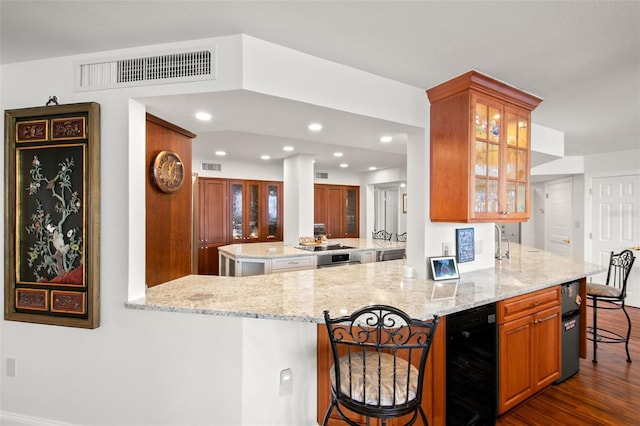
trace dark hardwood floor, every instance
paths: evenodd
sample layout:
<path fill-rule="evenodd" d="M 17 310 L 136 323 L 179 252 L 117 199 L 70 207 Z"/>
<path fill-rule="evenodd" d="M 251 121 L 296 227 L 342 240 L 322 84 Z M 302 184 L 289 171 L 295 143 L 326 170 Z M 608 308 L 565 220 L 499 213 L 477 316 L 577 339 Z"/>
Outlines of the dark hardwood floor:
<path fill-rule="evenodd" d="M 583 425 L 640 425 L 640 308 L 627 308 L 632 320 L 632 333 L 629 347 L 633 363 L 627 363 L 624 344 L 599 344 L 598 349 L 598 364 L 592 364 L 592 342 L 588 341 L 588 358 L 580 361 L 580 371 L 573 377 L 558 385 L 554 385 L 499 418 L 496 424 L 502 426 L 526 425 L 531 426 L 547 426 L 560 425 L 564 426 Z M 600 327 L 616 330 L 626 330 L 626 320 L 622 311 L 618 310 L 608 311 L 598 310 L 598 323 Z M 589 307 L 587 325 L 591 324 L 591 311 Z"/>

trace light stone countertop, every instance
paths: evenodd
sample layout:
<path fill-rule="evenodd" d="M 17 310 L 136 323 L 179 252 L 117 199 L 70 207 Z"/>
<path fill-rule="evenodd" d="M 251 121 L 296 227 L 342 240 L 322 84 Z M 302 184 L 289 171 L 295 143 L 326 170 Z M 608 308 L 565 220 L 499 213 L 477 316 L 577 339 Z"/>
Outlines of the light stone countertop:
<path fill-rule="evenodd" d="M 132 309 L 192 313 L 199 314 L 311 322 L 323 322 L 323 312 L 326 308 L 334 316 L 350 313 L 368 304 L 380 303 L 396 306 L 415 318 L 428 319 L 435 314 L 444 315 L 582 278 L 604 271 L 599 265 L 581 262 L 530 247 L 511 244 L 511 258 L 496 261 L 496 267 L 462 274 L 459 280 L 452 282 L 435 282 L 429 279 L 403 278 L 404 260 L 400 260 L 245 277 L 229 277 L 190 275 L 147 289 L 145 298 L 127 302 L 126 307 Z"/>
<path fill-rule="evenodd" d="M 325 253 L 325 251 L 312 251 L 303 249 L 296 246 L 285 245 L 283 242 L 266 242 L 262 243 L 233 244 L 220 247 L 217 249 L 224 254 L 236 258 L 268 258 L 291 257 L 315 255 Z M 344 251 L 361 250 L 386 250 L 406 247 L 406 242 L 401 242 L 389 241 L 359 238 L 346 238 L 342 239 L 331 239 L 326 242 L 330 245 L 341 244 L 348 247 L 343 250 L 332 250 L 331 253 L 339 253 Z"/>

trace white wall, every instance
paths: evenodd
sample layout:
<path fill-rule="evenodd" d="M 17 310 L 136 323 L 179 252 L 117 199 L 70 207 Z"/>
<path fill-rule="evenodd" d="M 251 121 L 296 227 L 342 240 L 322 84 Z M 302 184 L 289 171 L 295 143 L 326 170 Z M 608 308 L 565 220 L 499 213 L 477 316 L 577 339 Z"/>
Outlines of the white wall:
<path fill-rule="evenodd" d="M 123 307 L 126 300 L 144 294 L 144 186 L 146 171 L 144 156 L 144 98 L 154 96 L 242 88 L 245 66 L 265 64 L 258 59 L 261 42 L 251 41 L 252 52 L 241 51 L 245 36 L 235 36 L 212 40 L 217 44 L 218 78 L 213 81 L 82 92 L 73 92 L 73 65 L 76 60 L 90 60 L 127 53 L 145 55 L 152 47 L 2 66 L 0 70 L 0 106 L 3 110 L 43 105 L 50 95 L 56 95 L 62 104 L 93 101 L 101 104 L 101 274 L 101 324 L 98 329 L 88 330 L 5 321 L 0 322 L 1 365 L 10 357 L 17 361 L 17 377 L 8 378 L 2 370 L 0 388 L 0 414 L 2 422 L 77 425 L 229 425 L 252 424 L 315 425 L 315 332 L 312 324 L 253 320 L 213 316 L 128 310 Z M 332 75 L 331 86 L 316 89 L 322 96 L 297 89 L 298 99 L 317 98 L 325 105 L 400 119 L 403 114 L 410 116 L 405 120 L 415 124 L 415 114 L 407 114 L 424 96 L 424 91 L 330 63 L 322 63 L 305 56 L 299 67 L 307 62 Z M 281 369 L 286 367 L 294 370 L 294 394 L 287 397 L 278 397 L 276 384 Z M 293 89 L 286 82 L 270 85 L 252 75 L 250 87 L 278 96 Z M 283 62 L 273 61 L 286 70 L 289 61 L 295 62 L 296 52 L 270 45 L 268 54 L 283 54 Z M 348 86 L 358 77 L 365 77 L 347 91 L 339 84 L 344 73 Z M 247 178 L 246 170 L 234 165 L 231 169 Z M 181 47 L 189 43 L 176 43 L 161 48 Z M 266 172 L 271 177 L 280 172 Z M 265 363 L 265 350 L 270 356 Z"/>
<path fill-rule="evenodd" d="M 309 324 L 254 320 L 213 316 L 125 310 L 124 301 L 144 294 L 145 249 L 144 244 L 144 185 L 147 168 L 144 159 L 144 98 L 154 96 L 238 89 L 248 89 L 415 126 L 416 131 L 409 135 L 409 160 L 407 168 L 409 207 L 407 215 L 408 265 L 415 265 L 418 276 L 425 276 L 425 257 L 440 253 L 441 241 L 454 239 L 456 224 L 431 224 L 428 218 L 428 107 L 423 88 L 412 87 L 244 36 L 231 36 L 208 41 L 217 44 L 217 80 L 84 92 L 73 92 L 73 65 L 76 60 L 92 60 L 123 54 L 147 54 L 153 47 L 5 65 L 0 68 L 0 106 L 3 110 L 44 105 L 49 96 L 56 95 L 62 104 L 93 101 L 101 104 L 101 229 L 100 254 L 101 325 L 95 331 L 6 321 L 0 322 L 1 366 L 9 356 L 17 361 L 17 377 L 0 374 L 0 415 L 3 421 L 46 424 L 105 425 L 231 425 L 250 424 L 315 425 L 315 359 L 313 326 Z M 475 226 L 477 238 L 485 242 L 483 254 L 465 268 L 492 267 L 489 225 Z M 276 397 L 275 382 L 284 366 L 294 369 L 294 393 L 289 397 Z M 166 49 L 189 46 L 188 42 L 156 47 Z M 247 171 L 235 165 L 230 168 L 239 174 Z"/>

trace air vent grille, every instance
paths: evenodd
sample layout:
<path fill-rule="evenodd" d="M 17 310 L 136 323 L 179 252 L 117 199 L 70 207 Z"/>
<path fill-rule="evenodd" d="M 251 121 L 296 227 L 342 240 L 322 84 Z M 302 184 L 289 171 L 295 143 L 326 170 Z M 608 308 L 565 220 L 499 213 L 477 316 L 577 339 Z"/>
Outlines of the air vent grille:
<path fill-rule="evenodd" d="M 133 58 L 124 58 L 79 64 L 77 70 L 79 75 L 76 79 L 76 89 L 80 91 L 142 85 L 206 80 L 207 79 L 215 79 L 215 48 L 180 52 Z"/>
<path fill-rule="evenodd" d="M 316 172 L 315 174 L 315 178 L 318 179 L 328 179 L 328 172 Z"/>
<path fill-rule="evenodd" d="M 207 163 L 203 162 L 202 164 L 201 162 L 201 170 L 204 171 L 221 171 L 221 164 L 217 163 Z"/>

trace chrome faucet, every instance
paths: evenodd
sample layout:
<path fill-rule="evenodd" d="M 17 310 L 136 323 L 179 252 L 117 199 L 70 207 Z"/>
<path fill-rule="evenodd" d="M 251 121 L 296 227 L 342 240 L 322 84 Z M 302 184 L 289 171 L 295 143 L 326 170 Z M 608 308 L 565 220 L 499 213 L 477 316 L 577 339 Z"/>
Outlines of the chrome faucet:
<path fill-rule="evenodd" d="M 496 246 L 495 258 L 499 260 L 503 258 L 510 258 L 510 243 L 509 239 L 504 239 L 507 243 L 507 251 L 504 253 L 502 253 L 502 240 L 503 242 L 502 234 L 502 230 L 498 224 L 494 224 L 497 231 Z"/>

